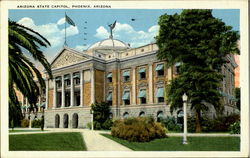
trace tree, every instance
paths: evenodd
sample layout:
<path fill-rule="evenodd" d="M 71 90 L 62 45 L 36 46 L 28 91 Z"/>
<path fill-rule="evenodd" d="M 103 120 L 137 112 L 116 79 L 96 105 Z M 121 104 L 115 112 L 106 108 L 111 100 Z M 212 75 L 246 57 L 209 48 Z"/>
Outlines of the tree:
<path fill-rule="evenodd" d="M 237 99 L 236 105 L 239 110 L 241 109 L 240 106 L 241 103 L 240 98 L 240 88 L 235 88 L 235 95 L 236 101 Z"/>
<path fill-rule="evenodd" d="M 100 102 L 102 103 L 96 103 L 91 105 L 91 109 L 93 110 L 94 114 L 94 128 L 97 129 L 109 129 L 111 127 L 112 123 L 112 122 L 110 118 L 110 108 L 109 104 L 105 102 Z"/>
<path fill-rule="evenodd" d="M 19 24 L 13 21 L 9 20 L 9 25 L 8 29 L 9 37 L 9 41 L 8 45 L 9 51 L 9 105 L 10 113 L 14 114 L 13 108 L 20 107 L 15 91 L 15 89 L 20 91 L 27 99 L 30 104 L 32 109 L 36 107 L 36 103 L 40 94 L 40 90 L 38 84 L 40 85 L 40 88 L 45 88 L 45 82 L 42 77 L 41 73 L 39 71 L 34 65 L 24 54 L 24 52 L 28 53 L 32 56 L 34 60 L 42 64 L 45 69 L 49 75 L 50 79 L 52 79 L 52 74 L 50 65 L 43 53 L 40 49 L 40 47 L 46 47 L 50 46 L 49 41 L 45 39 L 42 35 L 29 28 Z M 34 78 L 37 78 L 38 82 L 35 81 Z"/>
<path fill-rule="evenodd" d="M 156 42 L 159 48 L 157 56 L 159 60 L 165 60 L 167 63 L 167 67 L 173 67 L 176 63 L 180 63 L 178 77 L 174 78 L 167 87 L 167 99 L 170 104 L 171 112 L 172 110 L 183 107 L 182 100 L 182 94 L 187 93 L 191 107 L 196 113 L 196 132 L 201 132 L 201 126 L 200 122 L 201 118 L 201 112 L 206 112 L 209 108 L 207 106 L 212 104 L 217 111 L 223 110 L 221 95 L 218 90 L 223 77 L 221 73 L 221 66 L 227 62 L 225 57 L 229 54 L 234 53 L 239 53 L 236 42 L 239 38 L 237 31 L 232 31 L 232 27 L 227 25 L 219 19 L 212 16 L 212 10 L 204 10 L 194 9 L 192 10 L 183 10 L 181 14 L 167 15 L 167 14 L 160 16 L 159 21 L 160 29 L 159 34 L 156 38 Z"/>

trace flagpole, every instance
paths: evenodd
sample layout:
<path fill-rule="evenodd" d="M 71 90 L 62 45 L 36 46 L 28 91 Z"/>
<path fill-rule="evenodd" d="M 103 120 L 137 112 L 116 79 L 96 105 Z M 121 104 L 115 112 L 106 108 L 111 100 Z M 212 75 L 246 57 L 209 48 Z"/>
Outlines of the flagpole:
<path fill-rule="evenodd" d="M 66 11 L 65 13 L 65 40 L 64 45 L 67 46 L 66 39 Z"/>

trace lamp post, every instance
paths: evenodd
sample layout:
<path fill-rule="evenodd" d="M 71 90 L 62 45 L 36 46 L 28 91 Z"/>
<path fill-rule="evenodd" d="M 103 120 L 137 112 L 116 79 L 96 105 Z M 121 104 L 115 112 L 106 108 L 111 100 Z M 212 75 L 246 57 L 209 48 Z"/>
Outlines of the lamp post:
<path fill-rule="evenodd" d="M 182 95 L 183 102 L 183 106 L 184 120 L 184 129 L 183 140 L 183 144 L 188 144 L 187 141 L 187 98 L 188 98 L 185 92 L 183 96 Z"/>
<path fill-rule="evenodd" d="M 94 112 L 91 108 L 90 112 L 91 114 L 91 130 L 94 130 Z"/>

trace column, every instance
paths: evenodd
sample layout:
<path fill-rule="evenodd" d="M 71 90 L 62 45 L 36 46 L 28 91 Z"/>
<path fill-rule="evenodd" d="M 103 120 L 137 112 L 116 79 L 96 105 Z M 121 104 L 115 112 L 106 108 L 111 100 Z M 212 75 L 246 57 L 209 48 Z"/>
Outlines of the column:
<path fill-rule="evenodd" d="M 136 67 L 133 67 L 132 70 L 132 95 L 133 93 L 132 97 L 133 95 L 132 100 L 132 105 L 135 105 L 136 103 Z"/>
<path fill-rule="evenodd" d="M 61 108 L 65 107 L 65 86 L 64 79 L 64 75 L 62 75 L 61 78 L 61 85 L 62 83 L 61 90 Z"/>
<path fill-rule="evenodd" d="M 52 82 L 54 82 L 54 86 L 53 97 L 53 108 L 56 108 L 57 100 L 57 92 L 56 81 L 54 77 L 54 81 Z"/>
<path fill-rule="evenodd" d="M 70 93 L 71 91 L 70 96 L 70 105 L 71 107 L 74 106 L 74 86 L 73 77 L 73 73 L 70 74 L 70 79 L 71 85 L 70 83 L 71 87 L 70 90 L 71 88 Z"/>
<path fill-rule="evenodd" d="M 27 105 L 28 107 L 28 102 L 27 98 L 25 98 L 26 102 L 26 106 L 25 104 L 26 108 L 26 112 L 28 112 L 28 108 Z"/>
<path fill-rule="evenodd" d="M 91 70 L 91 103 L 92 105 L 95 101 L 95 82 L 94 84 L 95 80 L 95 72 L 94 74 L 95 71 L 93 67 Z"/>
<path fill-rule="evenodd" d="M 152 71 L 153 67 L 151 62 L 149 65 L 149 76 L 148 80 L 149 84 L 149 104 L 153 104 L 153 69 Z"/>
<path fill-rule="evenodd" d="M 120 116 L 120 112 L 121 100 L 121 94 L 120 89 L 121 85 L 120 87 L 121 81 L 121 71 L 120 66 L 118 63 L 117 78 L 118 76 L 117 84 L 118 88 L 117 86 L 117 97 L 118 101 L 117 102 L 116 117 L 119 117 Z"/>
<path fill-rule="evenodd" d="M 23 110 L 24 102 L 24 95 L 22 93 L 22 106 L 21 110 L 22 108 L 22 113 L 24 113 L 24 108 Z"/>
<path fill-rule="evenodd" d="M 167 74 L 168 78 L 167 76 L 168 80 L 169 83 L 171 79 L 172 81 L 173 75 L 172 70 L 173 72 L 173 67 L 171 67 L 167 69 L 168 73 Z"/>
<path fill-rule="evenodd" d="M 46 83 L 46 102 L 45 109 L 48 109 L 49 95 L 49 80 L 47 78 Z"/>
<path fill-rule="evenodd" d="M 43 102 L 41 102 L 42 98 L 41 99 L 42 92 L 38 99 L 38 104 L 39 106 L 37 108 L 38 111 L 36 112 L 40 112 L 41 103 Z"/>
<path fill-rule="evenodd" d="M 80 74 L 80 106 L 83 106 L 83 97 L 84 99 L 83 94 L 83 86 L 84 84 L 83 83 L 84 79 L 83 72 L 81 69 Z"/>

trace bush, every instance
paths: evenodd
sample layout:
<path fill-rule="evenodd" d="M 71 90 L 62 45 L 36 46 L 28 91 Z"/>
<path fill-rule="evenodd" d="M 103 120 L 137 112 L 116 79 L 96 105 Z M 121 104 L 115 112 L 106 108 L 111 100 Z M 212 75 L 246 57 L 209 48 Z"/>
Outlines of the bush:
<path fill-rule="evenodd" d="M 34 120 L 33 120 L 31 124 L 31 127 L 34 128 L 40 128 L 42 123 L 42 121 L 38 119 Z"/>
<path fill-rule="evenodd" d="M 41 121 L 41 129 L 43 132 L 44 128 L 44 116 L 42 116 Z"/>
<path fill-rule="evenodd" d="M 29 120 L 28 119 L 25 119 L 21 120 L 21 127 L 26 128 L 24 127 L 29 127 Z"/>
<path fill-rule="evenodd" d="M 233 114 L 234 115 L 225 116 L 221 116 L 215 119 L 211 119 L 204 117 L 201 118 L 201 123 L 203 133 L 204 132 L 229 132 L 230 130 L 230 125 L 238 121 L 239 121 L 240 117 L 239 115 Z M 196 125 L 195 122 L 195 117 L 189 117 L 188 120 L 188 132 L 195 132 Z"/>
<path fill-rule="evenodd" d="M 102 128 L 106 130 L 110 130 L 113 124 L 113 123 L 112 119 L 108 119 L 103 123 Z"/>
<path fill-rule="evenodd" d="M 179 123 L 178 125 L 177 122 L 175 118 L 175 117 L 166 116 L 168 117 L 167 118 L 163 118 L 161 121 L 161 122 L 165 127 L 166 128 L 170 131 L 176 131 L 177 132 L 182 131 L 182 127 Z"/>
<path fill-rule="evenodd" d="M 95 130 L 99 130 L 103 128 L 101 128 L 101 123 L 100 123 L 96 121 L 94 121 L 94 128 Z"/>
<path fill-rule="evenodd" d="M 96 103 L 91 105 L 91 109 L 94 111 L 94 129 L 98 130 L 103 129 L 109 129 L 111 128 L 112 124 L 109 117 L 110 117 L 110 113 L 111 113 L 110 109 L 110 105 L 109 104 L 105 102 L 100 102 L 102 103 Z"/>
<path fill-rule="evenodd" d="M 230 133 L 233 134 L 240 134 L 240 121 L 238 121 L 230 125 Z"/>
<path fill-rule="evenodd" d="M 92 126 L 91 122 L 88 122 L 86 126 L 87 126 L 88 130 L 89 129 L 93 128 L 90 126 Z"/>
<path fill-rule="evenodd" d="M 118 138 L 124 139 L 129 141 L 138 142 L 147 142 L 157 138 L 165 138 L 167 130 L 163 127 L 161 123 L 155 122 L 153 118 L 151 117 L 138 117 L 136 118 L 130 118 L 123 120 L 118 120 L 114 121 L 113 126 L 111 130 L 111 135 Z"/>

